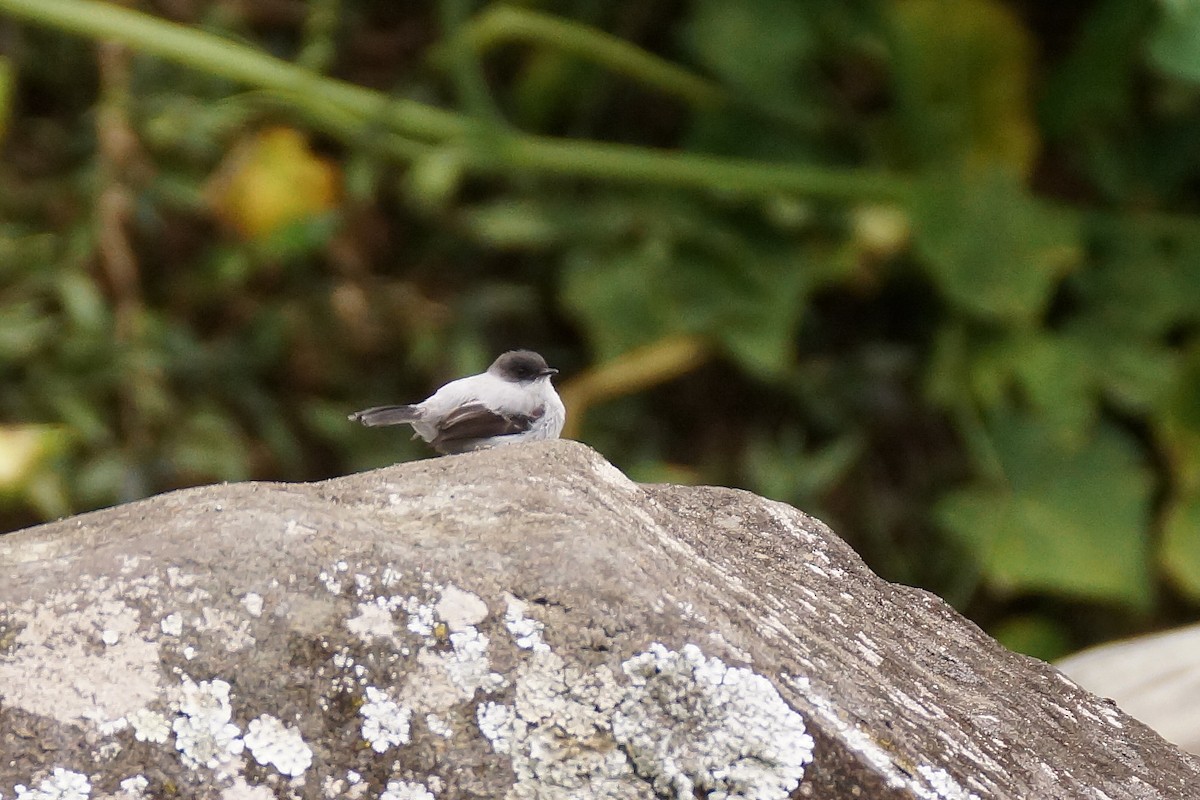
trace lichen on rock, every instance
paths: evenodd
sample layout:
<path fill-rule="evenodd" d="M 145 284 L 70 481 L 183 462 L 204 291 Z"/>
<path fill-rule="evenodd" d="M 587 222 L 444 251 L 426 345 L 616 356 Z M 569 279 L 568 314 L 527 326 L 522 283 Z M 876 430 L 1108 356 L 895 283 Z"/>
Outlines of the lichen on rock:
<path fill-rule="evenodd" d="M 312 765 L 313 754 L 311 749 L 304 741 L 298 730 L 294 727 L 285 725 L 273 716 L 264 714 L 250 722 L 243 738 L 246 747 L 259 764 L 274 766 L 281 774 L 293 777 L 301 775 Z"/>
<path fill-rule="evenodd" d="M 659 795 L 691 799 L 698 791 L 714 797 L 786 798 L 798 785 L 812 756 L 813 744 L 800 715 L 789 708 L 769 681 L 744 668 L 728 667 L 715 657 L 706 660 L 696 645 L 685 645 L 681 654 L 656 643 L 622 664 L 627 680 L 621 683 L 606 666 L 586 671 L 568 665 L 549 648 L 534 650 L 515 675 L 515 697 L 512 706 L 489 702 L 478 707 L 478 725 L 498 753 L 511 757 L 516 778 L 514 796 L 533 796 L 551 788 L 576 796 L 633 797 L 648 782 Z"/>
<path fill-rule="evenodd" d="M 716 657 L 707 660 L 696 645 L 685 645 L 678 654 L 657 643 L 622 664 L 631 684 L 613 716 L 613 735 L 632 760 L 638 773 L 650 779 L 660 794 L 673 794 L 682 800 L 700 793 L 710 797 L 786 798 L 798 785 L 813 754 L 814 743 L 800 714 L 788 707 L 772 684 L 765 678 L 745 668 L 728 667 Z"/>

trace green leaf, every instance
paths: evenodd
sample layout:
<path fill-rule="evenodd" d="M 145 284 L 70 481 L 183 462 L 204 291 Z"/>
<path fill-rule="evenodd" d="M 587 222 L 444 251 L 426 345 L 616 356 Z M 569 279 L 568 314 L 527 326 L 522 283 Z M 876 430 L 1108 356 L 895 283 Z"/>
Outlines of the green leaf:
<path fill-rule="evenodd" d="M 1173 503 L 1165 517 L 1162 543 L 1159 558 L 1162 567 L 1178 588 L 1194 600 L 1200 599 L 1200 493 L 1194 493 Z"/>
<path fill-rule="evenodd" d="M 677 334 L 701 335 L 720 344 L 746 369 L 767 378 L 780 376 L 792 361 L 795 332 L 808 289 L 829 276 L 805 264 L 803 250 L 782 239 L 719 224 L 718 220 L 665 213 L 662 219 L 646 222 L 652 229 L 638 241 L 605 248 L 579 246 L 568 254 L 562 282 L 563 301 L 584 325 L 601 360 L 612 359 L 632 349 Z"/>
<path fill-rule="evenodd" d="M 608 254 L 588 248 L 575 249 L 567 255 L 562 277 L 563 301 L 585 327 L 599 361 L 609 360 L 639 345 L 652 341 L 673 325 L 669 315 L 657 298 L 665 293 L 663 275 L 671 267 L 664 248 L 648 241 L 638 249 Z"/>
<path fill-rule="evenodd" d="M 1002 410 L 1010 405 L 1015 389 L 1034 410 L 1061 424 L 1056 426 L 1071 433 L 1087 427 L 1094 416 L 1094 387 L 1089 369 L 1078 343 L 1070 339 L 1034 330 L 1008 330 L 1005 335 L 974 335 L 964 325 L 945 326 L 938 336 L 929 384 L 933 398 L 949 409 L 967 399 L 989 413 Z"/>
<path fill-rule="evenodd" d="M 732 265 L 731 274 L 746 279 L 740 286 L 733 282 L 727 284 L 728 294 L 719 289 L 716 298 L 708 298 L 718 307 L 713 310 L 711 331 L 744 368 L 766 379 L 777 378 L 785 374 L 793 361 L 795 331 L 804 306 L 804 295 L 813 276 L 795 253 L 792 258 L 785 254 L 747 253 L 748 262 Z"/>
<path fill-rule="evenodd" d="M 38 303 L 25 300 L 0 306 L 0 362 L 15 363 L 32 356 L 45 347 L 56 334 L 60 333 L 59 325 L 44 310 Z"/>
<path fill-rule="evenodd" d="M 64 270 L 59 277 L 57 285 L 59 300 L 71 325 L 86 333 L 102 333 L 112 324 L 111 315 L 102 293 L 95 280 L 82 270 Z"/>
<path fill-rule="evenodd" d="M 97 452 L 83 460 L 80 464 L 72 466 L 73 486 L 74 492 L 82 504 L 92 507 L 112 504 L 123 499 L 130 499 L 126 487 L 137 482 L 129 477 L 135 473 L 135 467 L 120 450 L 110 449 Z"/>
<path fill-rule="evenodd" d="M 995 171 L 982 179 L 969 182 L 950 180 L 938 185 L 928 185 L 919 193 L 914 208 L 914 243 L 917 253 L 941 292 L 959 309 L 974 316 L 1020 324 L 1031 322 L 1041 316 L 1060 278 L 1080 259 L 1079 233 L 1074 222 L 1036 201 L 1011 177 Z"/>
<path fill-rule="evenodd" d="M 1197 342 L 1182 360 L 1172 385 L 1156 409 L 1151 421 L 1170 470 L 1171 483 L 1188 493 L 1200 493 L 1200 342 Z"/>
<path fill-rule="evenodd" d="M 343 221 L 338 213 L 329 212 L 286 223 L 275 228 L 254 243 L 252 250 L 259 258 L 268 263 L 297 261 L 326 247 Z"/>
<path fill-rule="evenodd" d="M 797 88 L 796 78 L 802 64 L 814 55 L 818 43 L 803 4 L 787 0 L 744 0 L 735 4 L 718 0 L 700 0 L 695 5 L 686 37 L 689 45 L 701 63 L 730 85 L 764 99 L 787 99 Z"/>
<path fill-rule="evenodd" d="M 1089 355 L 1083 343 L 1071 337 L 1041 334 L 1019 337 L 1010 341 L 1011 348 L 1007 354 L 1014 373 L 1028 400 L 1045 424 L 1052 429 L 1060 440 L 1078 442 L 1085 438 L 1097 417 L 1099 396 L 1089 361 Z"/>
<path fill-rule="evenodd" d="M 1200 38 L 1200 3 L 1188 0 L 1169 2 L 1158 2 L 1160 16 L 1147 41 L 1150 58 L 1157 68 L 1173 77 L 1194 82 L 1200 82 L 1200 49 L 1196 46 Z"/>
<path fill-rule="evenodd" d="M 1039 108 L 1044 134 L 1050 138 L 1071 138 L 1074 146 L 1086 141 L 1099 124 L 1122 130 L 1121 119 L 1127 114 L 1130 101 L 1137 88 L 1138 69 L 1147 19 L 1153 11 L 1153 4 L 1118 0 L 1100 0 L 1082 19 L 1069 52 L 1051 68 Z"/>
<path fill-rule="evenodd" d="M 1059 334 L 1037 330 L 1009 330 L 1003 335 L 981 335 L 961 325 L 945 326 L 939 331 L 928 370 L 927 393 L 931 400 L 946 409 L 959 408 L 964 402 L 990 413 L 1010 406 L 1015 394 L 1062 441 L 1081 441 L 1088 436 L 1105 401 L 1131 414 L 1142 415 L 1163 405 L 1177 379 L 1179 357 L 1169 348 L 1136 338 L 1113 337 L 1112 329 L 1089 322 L 1069 325 Z"/>
<path fill-rule="evenodd" d="M 201 480 L 247 480 L 250 474 L 250 453 L 243 434 L 234 421 L 215 407 L 200 407 L 190 412 L 174 431 L 166 445 L 172 467 L 181 478 L 190 482 Z"/>
<path fill-rule="evenodd" d="M 0 142 L 4 139 L 7 129 L 12 106 L 12 99 L 15 92 L 15 80 L 12 62 L 7 58 L 0 56 Z"/>
<path fill-rule="evenodd" d="M 1083 367 L 1089 374 L 1098 391 L 1107 400 L 1128 412 L 1140 415 L 1163 404 L 1176 381 L 1179 368 L 1179 357 L 1172 349 L 1152 340 L 1117 335 L 1114 328 L 1083 323 L 1067 328 L 1066 339 L 1079 342 L 1079 352 Z"/>
<path fill-rule="evenodd" d="M 1061 443 L 1043 419 L 1009 413 L 997 416 L 989 428 L 1008 486 L 975 486 L 949 494 L 938 504 L 937 515 L 944 527 L 978 554 L 986 580 L 998 590 L 1010 592 L 1043 592 L 1069 597 L 1118 602 L 1144 608 L 1150 601 L 1147 532 L 1150 480 L 1131 443 L 1115 429 L 1099 424 L 1090 438 L 1076 445 Z"/>
<path fill-rule="evenodd" d="M 1072 277 L 1071 284 L 1086 308 L 1085 318 L 1096 330 L 1104 330 L 1110 338 L 1115 331 L 1122 338 L 1136 337 L 1143 338 L 1158 337 L 1178 325 L 1200 321 L 1200 238 L 1189 224 L 1179 235 L 1166 236 L 1131 218 L 1123 224 L 1103 228 L 1104 222 L 1098 219 L 1088 232 L 1098 256 L 1093 266 Z"/>
<path fill-rule="evenodd" d="M 814 514 L 819 514 L 818 504 L 822 495 L 844 478 L 865 449 L 863 435 L 858 432 L 847 433 L 819 448 L 813 447 L 799 427 L 788 427 L 770 435 L 758 435 L 747 442 L 743 462 L 743 470 L 753 491 L 764 496 L 793 504 Z"/>

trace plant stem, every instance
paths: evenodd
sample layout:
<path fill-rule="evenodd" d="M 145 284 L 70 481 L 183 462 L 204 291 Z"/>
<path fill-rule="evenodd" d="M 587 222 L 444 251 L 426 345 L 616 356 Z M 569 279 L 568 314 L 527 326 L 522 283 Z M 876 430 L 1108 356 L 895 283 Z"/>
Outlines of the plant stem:
<path fill-rule="evenodd" d="M 507 132 L 493 125 L 481 131 L 479 124 L 462 115 L 327 78 L 220 37 L 97 0 L 0 0 L 0 11 L 25 20 L 96 39 L 106 39 L 205 72 L 268 91 L 299 106 L 319 126 L 352 138 L 348 122 L 356 117 L 368 130 L 372 124 L 395 136 L 388 149 L 398 157 L 426 152 L 421 143 L 451 146 L 463 154 L 463 163 L 482 172 L 505 174 L 527 172 L 581 178 L 694 188 L 737 196 L 768 196 L 785 193 L 837 200 L 907 202 L 916 187 L 911 180 L 883 172 L 713 157 L 701 154 L 674 153 L 627 145 L 552 138 Z"/>
<path fill-rule="evenodd" d="M 490 93 L 478 54 L 463 37 L 469 10 L 467 0 L 438 0 L 444 45 L 448 49 L 452 75 L 456 85 L 459 100 L 469 114 L 483 126 L 500 126 L 504 120 Z"/>
<path fill-rule="evenodd" d="M 506 4 L 496 4 L 484 11 L 463 28 L 463 36 L 477 52 L 482 53 L 507 40 L 525 41 L 529 43 L 563 51 L 596 63 L 667 93 L 678 95 L 699 106 L 714 106 L 728 99 L 723 89 L 626 41 L 594 28 L 530 9 Z"/>
<path fill-rule="evenodd" d="M 496 161 L 488 161 L 475 151 L 466 153 L 467 163 L 482 170 L 499 172 L 518 171 L 703 189 L 733 196 L 768 196 L 791 193 L 824 199 L 908 203 L 917 188 L 910 178 L 874 170 L 774 163 L 683 152 L 668 152 L 628 145 L 523 135 L 508 138 Z"/>
<path fill-rule="evenodd" d="M 287 93 L 308 95 L 315 102 L 325 102 L 339 106 L 368 118 L 379 118 L 400 132 L 418 138 L 439 140 L 461 134 L 467 125 L 460 115 L 417 102 L 394 98 L 341 81 L 321 77 L 307 70 L 214 35 L 98 0 L 0 0 L 0 10 L 29 21 L 96 39 L 106 39 L 121 43 L 139 52 L 153 55 L 243 84 Z"/>

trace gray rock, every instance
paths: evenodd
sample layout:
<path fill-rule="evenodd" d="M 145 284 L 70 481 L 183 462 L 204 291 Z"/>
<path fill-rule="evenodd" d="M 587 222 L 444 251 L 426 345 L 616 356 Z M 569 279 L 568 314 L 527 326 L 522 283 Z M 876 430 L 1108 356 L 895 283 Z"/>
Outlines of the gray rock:
<path fill-rule="evenodd" d="M 186 490 L 0 537 L 0 782 L 3 798 L 385 798 L 532 797 L 971 798 L 1200 798 L 1198 762 L 1049 666 L 1008 652 L 929 593 L 881 581 L 823 524 L 789 507 L 731 489 L 636 485 L 582 444 L 556 441 L 414 463 L 312 485 L 240 484 Z"/>
<path fill-rule="evenodd" d="M 1110 698 L 1124 711 L 1149 726 L 1165 738 L 1192 754 L 1200 754 L 1200 624 L 1185 627 L 1107 644 L 1078 653 L 1057 663 L 1058 668 L 1088 690 Z"/>

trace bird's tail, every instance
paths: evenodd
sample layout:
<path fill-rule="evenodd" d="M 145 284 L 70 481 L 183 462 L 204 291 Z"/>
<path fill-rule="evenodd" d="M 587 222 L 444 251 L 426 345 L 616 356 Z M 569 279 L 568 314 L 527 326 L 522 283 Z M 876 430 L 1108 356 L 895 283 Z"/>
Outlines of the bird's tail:
<path fill-rule="evenodd" d="M 414 422 L 420 418 L 420 412 L 416 406 L 408 405 L 395 405 L 375 407 L 352 413 L 347 417 L 352 421 L 356 421 L 370 427 L 393 425 Z"/>

